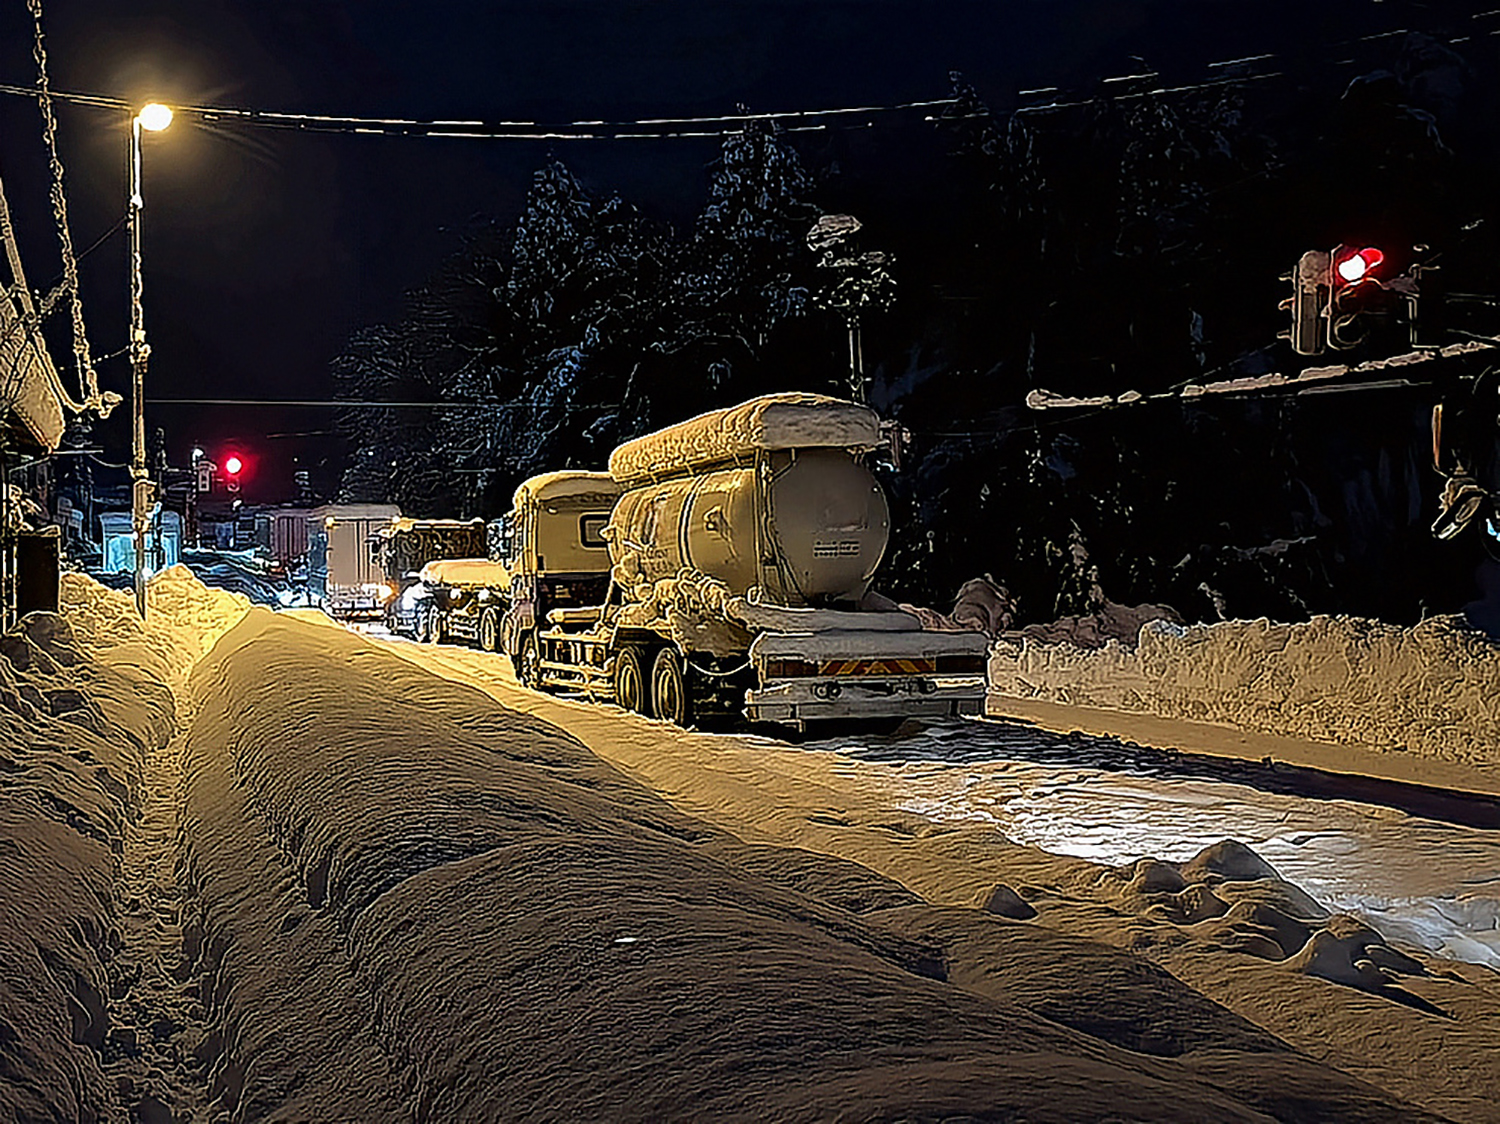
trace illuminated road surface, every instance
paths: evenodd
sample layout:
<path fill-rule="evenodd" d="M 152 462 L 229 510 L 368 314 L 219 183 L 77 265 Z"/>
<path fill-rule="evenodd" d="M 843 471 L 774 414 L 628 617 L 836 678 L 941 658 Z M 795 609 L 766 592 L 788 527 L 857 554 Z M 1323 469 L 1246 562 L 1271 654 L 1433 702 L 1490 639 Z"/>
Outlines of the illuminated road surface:
<path fill-rule="evenodd" d="M 1179 862 L 1219 839 L 1238 838 L 1331 910 L 1365 915 L 1383 935 L 1449 958 L 1500 967 L 1500 802 L 1437 797 L 1406 786 L 1372 783 L 1365 800 L 1317 798 L 1302 793 L 1330 789 L 1328 774 L 1151 751 L 1109 739 L 1076 734 L 1060 735 L 1017 724 L 987 720 L 940 723 L 912 734 L 881 738 L 836 738 L 807 744 L 897 766 L 903 809 L 937 820 L 990 822 L 1015 841 L 1057 853 L 1118 865 L 1146 855 Z"/>

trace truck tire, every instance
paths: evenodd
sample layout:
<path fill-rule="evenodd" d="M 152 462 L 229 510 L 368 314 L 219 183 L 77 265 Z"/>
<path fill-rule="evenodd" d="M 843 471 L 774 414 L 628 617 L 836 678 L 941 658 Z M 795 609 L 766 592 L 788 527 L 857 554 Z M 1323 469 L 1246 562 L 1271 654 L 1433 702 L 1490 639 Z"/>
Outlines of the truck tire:
<path fill-rule="evenodd" d="M 445 629 L 444 624 L 443 613 L 435 603 L 430 606 L 426 616 L 426 634 L 424 638 L 428 643 L 437 644 L 443 642 Z"/>
<path fill-rule="evenodd" d="M 484 609 L 481 614 L 478 629 L 478 635 L 479 647 L 486 652 L 495 652 L 498 646 L 499 634 L 499 623 L 498 612 L 494 607 Z"/>
<path fill-rule="evenodd" d="M 650 698 L 653 715 L 685 728 L 692 719 L 692 709 L 683 660 L 672 647 L 663 647 L 657 654 L 653 662 L 650 683 Z"/>
<path fill-rule="evenodd" d="M 649 701 L 646 692 L 641 649 L 637 646 L 628 645 L 621 648 L 616 656 L 613 680 L 616 703 L 625 710 L 636 713 L 650 715 Z"/>
<path fill-rule="evenodd" d="M 423 643 L 427 642 L 430 628 L 429 605 L 420 602 L 415 608 L 411 634 L 416 642 Z"/>
<path fill-rule="evenodd" d="M 534 689 L 539 689 L 539 657 L 535 632 L 527 631 L 521 635 L 517 651 L 512 657 L 512 664 L 518 681 L 524 686 Z"/>

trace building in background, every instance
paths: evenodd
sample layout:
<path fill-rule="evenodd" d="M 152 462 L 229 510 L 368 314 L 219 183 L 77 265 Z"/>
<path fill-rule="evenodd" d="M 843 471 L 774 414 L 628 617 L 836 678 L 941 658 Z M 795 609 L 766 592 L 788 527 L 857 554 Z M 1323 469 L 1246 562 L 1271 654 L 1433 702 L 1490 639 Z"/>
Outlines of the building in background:
<path fill-rule="evenodd" d="M 135 549 L 132 517 L 129 511 L 101 512 L 103 560 L 100 568 L 103 573 L 133 573 L 135 568 Z M 181 560 L 182 537 L 182 516 L 177 512 L 158 508 L 153 514 L 147 533 L 147 571 L 149 575 L 177 564 Z"/>

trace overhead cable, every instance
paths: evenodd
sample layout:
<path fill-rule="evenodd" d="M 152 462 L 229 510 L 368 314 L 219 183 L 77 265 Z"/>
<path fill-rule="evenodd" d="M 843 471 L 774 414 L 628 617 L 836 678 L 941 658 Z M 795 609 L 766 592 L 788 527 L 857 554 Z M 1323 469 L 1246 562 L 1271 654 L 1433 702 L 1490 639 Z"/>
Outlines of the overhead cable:
<path fill-rule="evenodd" d="M 175 111 L 209 121 L 233 121 L 261 127 L 367 135 L 441 137 L 468 139 L 549 141 L 714 138 L 740 132 L 732 128 L 695 129 L 691 126 L 732 126 L 764 121 L 787 124 L 788 131 L 815 131 L 830 128 L 826 120 L 951 106 L 958 102 L 954 97 L 884 104 L 698 116 L 658 117 L 623 120 L 582 119 L 566 122 L 511 120 L 429 119 L 290 112 L 223 105 L 173 105 Z M 1228 74 L 1206 82 L 1105 95 L 1107 100 L 1122 101 L 1194 91 L 1282 76 L 1278 71 L 1256 74 Z M 95 93 L 51 90 L 51 99 L 129 113 L 136 107 L 123 99 Z M 1016 108 L 1018 113 L 1038 113 L 1088 105 L 1098 98 L 1078 98 Z M 1246 66 L 1278 58 L 1274 53 L 1260 53 L 1207 63 L 1209 70 Z M 1409 32 L 1400 28 L 1327 45 L 1349 45 L 1389 39 Z M 1102 85 L 1146 81 L 1159 77 L 1155 71 L 1101 78 Z M 0 94 L 38 98 L 37 89 L 0 83 Z M 1017 91 L 1020 98 L 1062 94 L 1060 87 L 1048 86 Z M 1469 14 L 1472 21 L 1500 15 L 1500 8 Z M 1447 41 L 1455 44 L 1471 38 L 1465 35 Z M 1500 28 L 1486 34 L 1500 35 Z"/>

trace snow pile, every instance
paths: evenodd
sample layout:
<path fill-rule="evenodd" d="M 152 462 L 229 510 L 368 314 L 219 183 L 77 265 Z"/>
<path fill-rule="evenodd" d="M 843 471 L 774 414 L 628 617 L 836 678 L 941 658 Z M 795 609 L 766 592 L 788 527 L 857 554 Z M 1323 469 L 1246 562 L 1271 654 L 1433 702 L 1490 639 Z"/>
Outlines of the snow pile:
<path fill-rule="evenodd" d="M 997 695 L 1127 711 L 1222 724 L 1267 734 L 1386 750 L 1398 750 L 1485 767 L 1500 764 L 1500 647 L 1457 617 L 1435 617 L 1405 628 L 1360 618 L 1320 616 L 1301 624 L 1279 624 L 1262 619 L 1180 627 L 1165 622 L 1146 624 L 1134 649 L 1115 641 L 1095 650 L 1003 638 L 993 647 L 989 665 L 991 691 Z"/>
<path fill-rule="evenodd" d="M 242 595 L 206 588 L 185 565 L 176 565 L 152 577 L 147 586 L 147 612 L 149 627 L 144 627 L 137 614 L 133 591 L 110 590 L 86 576 L 74 573 L 62 574 L 59 606 L 88 654 L 116 666 L 134 666 L 146 675 L 179 689 L 191 665 L 249 610 L 251 602 Z"/>
<path fill-rule="evenodd" d="M 1187 863 L 1172 863 L 1146 858 L 1110 872 L 1120 897 L 1131 910 L 1178 925 L 1195 927 L 1199 938 L 1218 946 L 1286 964 L 1292 970 L 1380 994 L 1409 976 L 1426 975 L 1422 964 L 1391 947 L 1380 934 L 1352 915 L 1332 914 L 1242 843 L 1227 839 L 1204 849 Z"/>
<path fill-rule="evenodd" d="M 145 752 L 166 739 L 172 720 L 171 697 L 158 684 L 88 661 L 64 618 L 35 613 L 0 641 L 0 903 L 0 1117 L 5 1120 L 85 1122 L 121 1116 L 99 1062 L 109 1024 L 106 1011 L 112 957 L 121 944 L 111 893 Z"/>
<path fill-rule="evenodd" d="M 270 613 L 171 572 L 154 581 L 148 629 L 135 620 L 130 599 L 70 578 L 64 593 L 71 619 L 33 615 L 0 649 L 0 1119 L 44 1122 L 189 1119 L 448 1120 L 1021 1116 L 1038 1121 L 1088 1119 L 1433 1119 L 1396 1097 L 1389 1058 L 1359 1069 L 1370 1085 L 1223 1004 L 1213 989 L 1243 988 L 1235 1003 L 1312 1011 L 1318 1042 L 1348 1019 L 1354 1039 L 1423 1043 L 1492 1024 L 1489 991 L 1431 982 L 1455 1019 L 1381 1035 L 1389 1011 L 1355 1012 L 1326 988 L 1372 1002 L 1382 988 L 1367 966 L 1400 968 L 1368 930 L 1322 923 L 1329 936 L 1299 965 L 1234 955 L 1232 940 L 1183 938 L 1189 957 L 1158 967 L 1136 951 L 1145 935 L 1192 931 L 1209 898 L 1025 848 L 999 838 L 950 832 L 824 785 L 800 795 L 758 742 L 747 747 L 745 784 L 722 773 L 735 744 L 577 703 L 621 747 L 641 742 L 643 760 L 671 768 L 668 792 L 704 791 L 719 818 L 841 842 L 826 853 L 741 838 L 672 804 L 550 723 L 413 664 L 434 648 L 384 649 L 337 627 Z M 982 884 L 990 910 L 931 904 L 964 886 L 968 901 Z M 1453 1072 L 1488 1072 L 1464 1038 Z M 709 773 L 683 769 L 695 744 L 710 752 Z M 506 686 L 526 707 L 566 705 Z M 452 652 L 490 670 L 502 664 L 484 653 Z M 1240 899 L 1182 868 L 1230 907 Z M 755 784 L 775 790 L 775 809 L 758 806 Z M 1153 921 L 1155 905 L 1188 912 Z"/>
<path fill-rule="evenodd" d="M 63 576 L 60 615 L 33 614 L 0 640 L 0 902 L 0 1110 L 2 1120 L 83 1121 L 123 1119 L 144 1102 L 122 1100 L 121 1084 L 104 1059 L 118 1044 L 110 1009 L 129 988 L 131 967 L 121 955 L 128 903 L 121 903 L 121 857 L 142 801 L 146 758 L 168 742 L 178 715 L 170 685 L 183 679 L 190 664 L 245 607 L 241 602 L 208 592 L 180 566 L 155 578 L 150 587 L 151 628 L 142 629 L 130 594 L 111 591 L 80 575 Z"/>
<path fill-rule="evenodd" d="M 1031 641 L 1040 644 L 1068 644 L 1081 648 L 1100 648 L 1112 642 L 1133 646 L 1137 641 L 1143 627 L 1152 621 L 1161 621 L 1171 625 L 1181 624 L 1182 618 L 1171 607 L 1149 603 L 1127 606 L 1101 598 L 1093 612 L 1059 619 L 1049 623 L 1033 623 L 1015 631 L 1002 634 L 1010 642 Z"/>

